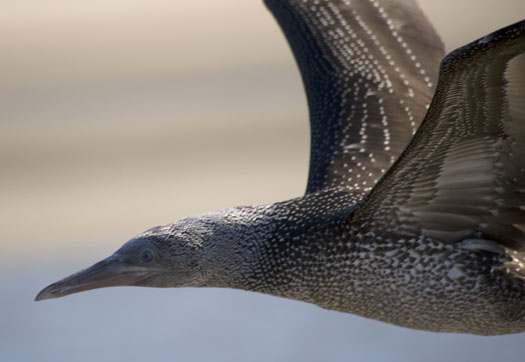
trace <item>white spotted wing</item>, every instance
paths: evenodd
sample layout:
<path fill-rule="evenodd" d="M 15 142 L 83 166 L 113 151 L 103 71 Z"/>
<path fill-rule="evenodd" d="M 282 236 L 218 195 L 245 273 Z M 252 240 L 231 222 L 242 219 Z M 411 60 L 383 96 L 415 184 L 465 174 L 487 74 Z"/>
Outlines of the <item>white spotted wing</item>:
<path fill-rule="evenodd" d="M 372 192 L 355 216 L 365 228 L 367 224 L 379 233 L 393 233 L 399 235 L 422 235 L 446 242 L 454 242 L 475 236 L 492 240 L 517 252 L 525 252 L 525 20 L 494 33 L 453 52 L 444 59 L 435 96 L 425 119 L 408 148 Z"/>
<path fill-rule="evenodd" d="M 402 152 L 423 119 L 433 94 L 440 62 L 444 54 L 442 42 L 415 2 L 410 0 L 264 0 L 274 14 L 289 41 L 302 75 L 310 111 L 311 141 L 310 170 L 307 189 L 307 194 L 326 189 L 342 189 L 363 193 L 369 191 Z"/>

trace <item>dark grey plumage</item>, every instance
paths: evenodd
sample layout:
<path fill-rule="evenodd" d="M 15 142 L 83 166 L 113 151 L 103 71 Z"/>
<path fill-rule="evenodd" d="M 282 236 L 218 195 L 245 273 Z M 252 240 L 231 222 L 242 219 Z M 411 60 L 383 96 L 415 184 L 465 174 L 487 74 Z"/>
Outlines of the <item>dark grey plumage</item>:
<path fill-rule="evenodd" d="M 397 0 L 383 1 L 298 1 L 264 0 L 274 14 L 287 37 L 301 71 L 310 110 L 311 140 L 310 172 L 308 181 L 307 194 L 323 189 L 342 187 L 357 191 L 369 191 L 397 158 L 405 147 L 422 120 L 430 103 L 436 82 L 440 62 L 444 55 L 443 44 L 414 1 Z"/>
<path fill-rule="evenodd" d="M 417 329 L 484 334 L 525 332 L 525 79 L 525 21 L 505 28 L 448 55 L 442 63 L 438 87 L 424 121 L 412 139 L 431 99 L 444 46 L 413 0 L 265 0 L 286 34 L 302 74 L 309 105 L 312 136 L 310 171 L 306 196 L 270 205 L 239 207 L 191 217 L 147 231 L 128 242 L 113 255 L 90 268 L 47 287 L 37 296 L 37 300 L 58 297 L 84 290 L 108 286 L 127 285 L 167 287 L 196 286 L 228 287 L 256 291 L 310 302 L 321 306 Z"/>

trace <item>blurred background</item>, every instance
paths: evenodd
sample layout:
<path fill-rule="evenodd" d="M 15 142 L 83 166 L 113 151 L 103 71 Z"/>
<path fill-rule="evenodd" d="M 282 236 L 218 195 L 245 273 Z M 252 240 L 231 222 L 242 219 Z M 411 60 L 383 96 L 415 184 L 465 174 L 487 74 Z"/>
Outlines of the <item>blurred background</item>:
<path fill-rule="evenodd" d="M 34 303 L 33 298 L 41 288 L 108 255 L 138 232 L 191 214 L 238 205 L 273 202 L 301 195 L 305 189 L 309 149 L 307 110 L 300 79 L 287 44 L 261 0 L 196 1 L 192 0 L 0 0 L 0 361 L 137 361 L 146 360 L 211 361 L 491 361 L 524 361 L 525 335 L 482 337 L 414 331 L 269 296 L 231 290 L 114 288 L 92 291 L 56 300 Z M 524 0 L 422 0 L 419 1 L 450 50 L 525 17 Z"/>

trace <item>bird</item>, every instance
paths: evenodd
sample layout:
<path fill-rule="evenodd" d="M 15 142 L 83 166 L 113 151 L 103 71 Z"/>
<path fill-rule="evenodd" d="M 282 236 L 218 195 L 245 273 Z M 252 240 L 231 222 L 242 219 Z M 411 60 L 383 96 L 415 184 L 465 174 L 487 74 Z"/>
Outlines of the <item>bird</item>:
<path fill-rule="evenodd" d="M 264 0 L 287 38 L 302 77 L 310 115 L 311 143 L 309 172 L 305 196 L 271 204 L 235 207 L 196 215 L 150 229 L 129 240 L 113 254 L 90 267 L 45 287 L 34 300 L 52 299 L 96 288 L 119 286 L 170 287 L 220 287 L 253 291 L 311 303 L 327 309 L 350 313 L 404 327 L 429 331 L 492 335 L 525 332 L 525 20 L 496 31 L 445 55 L 443 43 L 415 0 Z"/>

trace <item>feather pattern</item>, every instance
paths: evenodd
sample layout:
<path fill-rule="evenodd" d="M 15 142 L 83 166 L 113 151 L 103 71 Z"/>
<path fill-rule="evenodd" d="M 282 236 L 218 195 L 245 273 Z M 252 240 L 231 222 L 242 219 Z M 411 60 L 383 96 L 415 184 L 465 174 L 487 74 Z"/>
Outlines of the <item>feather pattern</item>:
<path fill-rule="evenodd" d="M 407 150 L 373 191 L 356 215 L 356 221 L 372 226 L 377 232 L 422 235 L 446 242 L 456 242 L 475 234 L 481 235 L 517 252 L 525 252 L 525 41 L 525 21 L 510 26 L 455 51 L 443 59 L 437 90 L 427 116 Z"/>
<path fill-rule="evenodd" d="M 311 139 L 310 172 L 306 194 L 329 188 L 340 188 L 363 194 L 371 189 L 404 149 L 423 118 L 433 93 L 439 62 L 444 54 L 442 42 L 414 1 L 410 0 L 361 0 L 357 1 L 339 0 L 264 0 L 274 14 L 289 41 L 302 75 L 310 109 Z"/>

